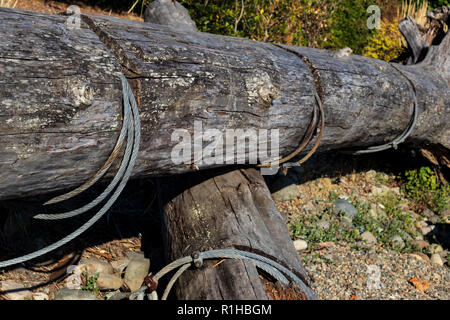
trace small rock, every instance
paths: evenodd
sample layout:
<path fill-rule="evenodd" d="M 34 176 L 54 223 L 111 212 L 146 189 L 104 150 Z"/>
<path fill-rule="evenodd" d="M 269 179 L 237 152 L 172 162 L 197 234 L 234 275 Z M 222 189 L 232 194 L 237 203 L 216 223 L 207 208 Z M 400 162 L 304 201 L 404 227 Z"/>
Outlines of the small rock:
<path fill-rule="evenodd" d="M 48 294 L 47 294 L 43 292 L 35 292 L 37 293 L 33 293 L 32 298 L 34 300 L 49 300 L 49 298 Z"/>
<path fill-rule="evenodd" d="M 415 225 L 417 229 L 421 229 L 429 225 L 424 221 L 417 221 Z"/>
<path fill-rule="evenodd" d="M 422 250 L 430 245 L 427 241 L 423 240 L 413 240 L 415 241 L 411 241 L 411 245 L 417 247 L 417 249 Z"/>
<path fill-rule="evenodd" d="M 346 227 L 351 227 L 353 225 L 353 221 L 351 217 L 345 216 L 342 217 L 340 222 L 341 226 Z"/>
<path fill-rule="evenodd" d="M 370 208 L 369 213 L 374 219 L 380 218 L 384 218 L 388 216 L 387 215 L 385 211 L 381 209 L 381 207 L 380 206 L 375 204 L 371 204 Z"/>
<path fill-rule="evenodd" d="M 369 231 L 365 231 L 365 232 L 361 234 L 361 239 L 367 243 L 370 244 L 376 244 L 377 242 L 377 241 L 374 235 L 370 232 Z"/>
<path fill-rule="evenodd" d="M 102 274 L 112 274 L 113 272 L 113 268 L 110 263 L 102 261 L 98 259 L 94 258 L 91 258 L 87 259 L 81 259 L 79 266 L 82 271 L 87 271 L 87 272 L 88 277 L 92 277 L 96 274 L 104 273 Z"/>
<path fill-rule="evenodd" d="M 421 228 L 421 232 L 424 236 L 428 235 L 433 232 L 434 228 L 435 230 L 435 225 L 431 225 Z"/>
<path fill-rule="evenodd" d="M 322 221 L 319 221 L 317 225 L 318 225 L 318 227 L 324 230 L 328 230 L 330 227 L 330 222 L 325 220 L 320 220 Z"/>
<path fill-rule="evenodd" d="M 393 194 L 397 196 L 401 195 L 400 194 L 400 188 L 398 187 L 391 187 L 393 188 L 389 188 L 389 191 Z"/>
<path fill-rule="evenodd" d="M 124 282 L 131 292 L 137 291 L 141 286 L 145 277 L 148 275 L 150 266 L 150 259 L 140 258 L 138 259 L 132 259 L 128 265 L 125 273 Z"/>
<path fill-rule="evenodd" d="M 336 213 L 343 212 L 345 216 L 349 217 L 354 218 L 358 215 L 358 211 L 357 210 L 351 203 L 346 200 L 341 199 L 337 199 L 333 204 L 333 211 Z"/>
<path fill-rule="evenodd" d="M 376 196 L 388 194 L 391 191 L 390 188 L 384 185 L 381 185 L 381 187 L 373 187 L 371 192 L 368 194 L 371 196 Z"/>
<path fill-rule="evenodd" d="M 296 251 L 301 251 L 306 250 L 308 245 L 306 241 L 299 239 L 294 241 L 294 246 Z"/>
<path fill-rule="evenodd" d="M 440 266 L 444 266 L 442 265 L 444 264 L 440 255 L 435 253 L 436 254 L 432 254 L 430 259 L 432 263 Z"/>
<path fill-rule="evenodd" d="M 133 260 L 145 259 L 145 257 L 144 252 L 140 251 L 129 251 L 125 253 L 125 254 L 130 261 Z"/>
<path fill-rule="evenodd" d="M 332 261 L 340 262 L 340 260 L 338 256 L 336 255 L 331 254 L 327 254 L 323 256 L 326 259 Z"/>
<path fill-rule="evenodd" d="M 404 241 L 410 242 L 414 240 L 410 234 L 404 231 L 400 231 L 399 235 L 401 236 Z"/>
<path fill-rule="evenodd" d="M 109 298 L 108 296 L 107 300 L 128 300 L 130 295 L 131 295 L 131 292 L 122 292 L 118 291 L 120 292 L 113 292 L 113 293 Z"/>
<path fill-rule="evenodd" d="M 375 179 L 377 174 L 375 170 L 370 170 L 365 173 L 366 177 L 373 180 L 374 179 Z"/>
<path fill-rule="evenodd" d="M 271 188 L 272 190 L 276 190 L 276 191 L 272 193 L 272 196 L 275 201 L 283 202 L 286 201 L 290 201 L 296 199 L 299 193 L 299 191 L 298 187 L 293 180 L 287 177 L 283 177 L 275 181 Z"/>
<path fill-rule="evenodd" d="M 123 283 L 123 280 L 119 277 L 115 275 L 100 273 L 96 283 L 99 290 L 117 290 L 122 287 Z"/>
<path fill-rule="evenodd" d="M 437 244 L 431 244 L 427 249 L 427 251 L 431 254 L 438 254 L 442 252 L 443 252 L 443 250 L 442 246 L 441 246 Z"/>
<path fill-rule="evenodd" d="M 54 293 L 54 300 L 100 300 L 99 298 L 95 296 L 92 292 L 83 290 L 76 290 L 65 288 L 63 288 Z"/>
<path fill-rule="evenodd" d="M 31 300 L 33 295 L 32 296 L 32 292 L 24 288 L 23 285 L 11 280 L 0 281 L 0 296 L 4 298 L 6 300 Z"/>
<path fill-rule="evenodd" d="M 434 213 L 434 212 L 427 208 L 426 207 L 422 214 L 430 221 L 434 224 L 438 222 L 439 220 L 439 216 Z"/>
<path fill-rule="evenodd" d="M 405 243 L 401 236 L 397 235 L 394 235 L 390 240 L 391 243 L 394 249 L 395 248 L 400 250 L 403 249 L 405 247 Z"/>
<path fill-rule="evenodd" d="M 130 261 L 130 259 L 128 259 L 124 258 L 126 259 L 122 259 L 115 261 L 111 261 L 110 263 L 113 268 L 114 272 L 117 273 L 122 273 L 123 271 L 128 265 Z M 144 257 L 143 254 L 142 257 Z"/>
<path fill-rule="evenodd" d="M 70 289 L 78 290 L 82 289 L 82 284 L 83 286 L 82 279 L 82 268 L 78 265 L 70 265 L 69 267 L 68 265 L 66 272 L 71 275 L 69 275 L 65 280 L 65 286 Z"/>
<path fill-rule="evenodd" d="M 429 257 L 425 254 L 421 252 L 413 252 L 415 253 L 411 253 L 410 255 L 419 259 L 426 262 L 430 262 L 430 261 Z"/>
<path fill-rule="evenodd" d="M 318 249 L 331 248 L 335 247 L 335 246 L 334 242 L 321 242 L 317 244 Z"/>
<path fill-rule="evenodd" d="M 414 238 L 414 240 L 420 240 L 418 241 L 424 240 L 424 238 L 422 234 L 416 234 Z"/>

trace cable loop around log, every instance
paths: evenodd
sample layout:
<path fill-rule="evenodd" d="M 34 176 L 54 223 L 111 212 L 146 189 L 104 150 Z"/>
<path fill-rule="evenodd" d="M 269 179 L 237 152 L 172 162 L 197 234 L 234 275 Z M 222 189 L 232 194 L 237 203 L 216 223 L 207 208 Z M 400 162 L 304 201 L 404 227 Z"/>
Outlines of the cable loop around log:
<path fill-rule="evenodd" d="M 273 45 L 286 51 L 294 54 L 301 58 L 304 63 L 306 63 L 312 74 L 315 80 L 314 87 L 315 89 L 313 93 L 315 102 L 313 110 L 313 118 L 302 142 L 296 150 L 289 155 L 277 161 L 271 161 L 273 162 L 258 165 L 258 167 L 266 168 L 282 164 L 282 168 L 287 168 L 300 166 L 310 158 L 315 153 L 319 146 L 322 138 L 325 126 L 325 117 L 322 100 L 319 94 L 320 90 L 320 79 L 316 78 L 317 71 L 307 57 L 298 53 L 298 52 L 277 44 L 273 44 Z M 319 135 L 311 150 L 301 159 L 295 162 L 287 162 L 298 155 L 309 143 L 312 140 L 314 133 L 317 129 L 319 117 L 320 119 Z"/>
<path fill-rule="evenodd" d="M 109 199 L 98 212 L 79 228 L 60 240 L 44 248 L 23 256 L 0 262 L 0 268 L 2 268 L 28 261 L 48 253 L 64 245 L 77 237 L 88 229 L 102 217 L 110 208 L 115 202 L 123 190 L 131 174 L 138 155 L 140 140 L 140 133 L 141 129 L 139 112 L 134 95 L 125 76 L 121 74 L 123 93 L 124 114 L 124 118 L 129 120 L 124 124 L 127 129 L 127 141 L 125 154 L 121 164 L 121 168 L 116 176 L 120 182 L 119 184 Z M 55 218 L 50 215 L 47 217 L 51 220 Z M 112 187 L 108 194 L 112 191 Z"/>
<path fill-rule="evenodd" d="M 303 282 L 300 278 L 287 268 L 271 259 L 255 253 L 234 249 L 218 249 L 207 251 L 196 251 L 190 256 L 186 256 L 178 259 L 172 262 L 159 271 L 156 275 L 149 274 L 146 278 L 145 285 L 130 295 L 129 300 L 144 300 L 145 290 L 150 289 L 150 292 L 148 296 L 150 300 L 158 300 L 158 295 L 156 291 L 157 285 L 161 278 L 172 271 L 177 270 L 170 280 L 165 289 L 161 299 L 166 300 L 173 286 L 178 278 L 191 266 L 199 267 L 196 262 L 212 259 L 229 259 L 248 260 L 254 263 L 256 267 L 266 272 L 275 279 L 287 285 L 295 284 L 301 291 L 307 291 L 308 287 Z"/>
<path fill-rule="evenodd" d="M 409 87 L 411 93 L 413 98 L 413 112 L 409 123 L 406 129 L 397 137 L 391 142 L 382 145 L 369 147 L 370 148 L 353 151 L 349 150 L 343 150 L 339 153 L 354 155 L 368 154 L 387 150 L 391 148 L 397 150 L 399 144 L 403 143 L 411 134 L 416 123 L 417 122 L 418 110 L 417 96 L 415 87 L 413 83 L 407 76 L 391 63 L 389 65 L 399 73 L 407 80 Z"/>

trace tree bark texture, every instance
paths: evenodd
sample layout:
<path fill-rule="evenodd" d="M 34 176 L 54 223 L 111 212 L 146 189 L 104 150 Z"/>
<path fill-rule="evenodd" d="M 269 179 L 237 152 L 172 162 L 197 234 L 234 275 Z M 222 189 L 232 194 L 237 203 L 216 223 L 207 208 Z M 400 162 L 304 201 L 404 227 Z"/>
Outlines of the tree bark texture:
<path fill-rule="evenodd" d="M 448 123 L 450 108 L 450 64 L 448 56 L 450 37 L 446 36 L 438 47 L 433 48 L 421 63 L 411 66 L 392 65 L 386 62 L 358 56 L 338 57 L 331 51 L 283 46 L 203 33 L 181 33 L 165 26 L 94 15 L 81 15 L 81 29 L 68 29 L 65 22 L 71 17 L 47 15 L 25 11 L 0 8 L 0 181 L 0 199 L 5 199 L 40 194 L 74 187 L 89 179 L 104 163 L 114 147 L 121 125 L 121 93 L 120 72 L 124 72 L 133 88 L 139 106 L 142 125 L 141 148 L 133 176 L 164 176 L 221 166 L 216 164 L 197 163 L 176 165 L 171 160 L 172 149 L 180 141 L 171 141 L 173 129 L 187 129 L 192 135 L 195 121 L 201 121 L 204 129 L 280 129 L 280 155 L 288 155 L 298 146 L 311 121 L 314 99 L 314 92 L 318 92 L 323 102 L 326 120 L 324 134 L 318 152 L 353 147 L 365 147 L 391 141 L 406 128 L 411 118 L 413 98 L 411 82 L 418 100 L 418 121 L 407 142 L 419 147 L 430 144 L 441 146 L 447 152 L 450 145 L 450 130 Z M 116 172 L 111 169 L 108 178 Z"/>

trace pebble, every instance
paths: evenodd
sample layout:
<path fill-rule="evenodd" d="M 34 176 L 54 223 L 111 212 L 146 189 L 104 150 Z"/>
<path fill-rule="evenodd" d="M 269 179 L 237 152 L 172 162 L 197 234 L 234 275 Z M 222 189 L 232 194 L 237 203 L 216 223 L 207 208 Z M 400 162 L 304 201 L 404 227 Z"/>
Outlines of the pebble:
<path fill-rule="evenodd" d="M 106 299 L 109 300 L 128 300 L 128 299 L 131 294 L 131 292 L 116 292 L 111 295 L 111 296 Z"/>
<path fill-rule="evenodd" d="M 415 257 L 426 262 L 430 262 L 430 261 L 429 257 L 425 254 L 421 252 L 413 252 L 415 253 L 411 253 L 410 255 Z"/>
<path fill-rule="evenodd" d="M 66 273 L 70 274 L 65 280 L 65 286 L 70 289 L 73 289 L 78 290 L 82 288 L 82 279 L 81 274 L 82 276 L 82 270 L 80 266 L 81 265 L 69 265 L 67 269 Z"/>
<path fill-rule="evenodd" d="M 99 275 L 100 273 L 107 274 L 112 274 L 113 272 L 113 268 L 110 263 L 94 258 L 92 258 L 86 259 L 82 258 L 79 265 L 80 269 L 87 272 L 88 277 L 91 277 L 98 273 Z"/>
<path fill-rule="evenodd" d="M 122 273 L 124 270 L 128 265 L 130 261 L 130 259 L 128 259 L 124 258 L 124 259 L 117 260 L 115 261 L 111 261 L 110 263 L 113 268 L 113 271 L 116 273 Z"/>
<path fill-rule="evenodd" d="M 434 213 L 434 212 L 427 208 L 426 207 L 422 214 L 430 221 L 435 224 L 436 223 L 438 222 L 439 218 L 439 216 Z"/>
<path fill-rule="evenodd" d="M 145 259 L 145 255 L 144 252 L 140 251 L 129 251 L 125 253 L 127 254 L 126 255 L 129 260 L 134 260 Z"/>
<path fill-rule="evenodd" d="M 377 241 L 374 235 L 370 232 L 369 231 L 365 231 L 365 232 L 361 234 L 361 239 L 367 243 L 370 244 L 376 244 L 377 242 Z"/>
<path fill-rule="evenodd" d="M 99 298 L 95 296 L 92 292 L 84 290 L 76 290 L 67 288 L 63 288 L 54 293 L 54 300 L 100 300 Z"/>
<path fill-rule="evenodd" d="M 441 246 L 437 244 L 431 244 L 427 249 L 427 251 L 431 254 L 438 254 L 442 252 L 443 252 L 443 250 L 442 246 Z"/>
<path fill-rule="evenodd" d="M 9 280 L 5 280 L 0 282 L 0 296 L 6 300 L 31 300 L 33 296 L 32 292 L 26 289 L 25 289 L 23 285 L 14 281 Z M 10 292 L 7 291 L 12 291 Z"/>
<path fill-rule="evenodd" d="M 365 173 L 365 174 L 367 178 L 372 179 L 372 180 L 376 178 L 377 174 L 378 173 L 374 170 L 370 170 Z"/>
<path fill-rule="evenodd" d="M 306 241 L 299 239 L 294 241 L 294 246 L 296 251 L 302 251 L 307 249 L 308 245 Z"/>
<path fill-rule="evenodd" d="M 122 287 L 123 283 L 123 279 L 115 275 L 113 275 L 105 273 L 100 273 L 98 278 L 96 282 L 99 290 L 117 290 Z"/>
<path fill-rule="evenodd" d="M 435 229 L 435 225 L 431 225 L 421 228 L 421 234 L 425 236 L 429 234 Z"/>
<path fill-rule="evenodd" d="M 382 195 L 386 194 L 390 192 L 390 188 L 384 185 L 380 186 L 382 187 L 373 187 L 371 192 L 368 194 L 371 196 L 375 196 Z"/>
<path fill-rule="evenodd" d="M 47 294 L 43 292 L 35 292 L 37 293 L 33 293 L 32 298 L 34 300 L 49 300 L 49 298 L 48 294 Z"/>
<path fill-rule="evenodd" d="M 358 211 L 351 203 L 346 200 L 341 199 L 337 199 L 333 204 L 333 210 L 336 214 L 340 212 L 343 212 L 345 216 L 352 218 L 354 218 L 358 215 Z"/>
<path fill-rule="evenodd" d="M 145 258 L 134 259 L 130 260 L 125 273 L 124 282 L 131 292 L 137 291 L 141 286 L 145 277 L 148 275 L 150 266 L 150 260 Z"/>
<path fill-rule="evenodd" d="M 440 255 L 435 253 L 436 254 L 432 254 L 430 259 L 432 263 L 440 266 L 444 266 L 442 265 L 444 264 Z"/>
<path fill-rule="evenodd" d="M 401 236 L 397 235 L 394 235 L 390 240 L 391 243 L 393 247 L 400 250 L 404 248 L 405 247 L 405 243 Z"/>
<path fill-rule="evenodd" d="M 375 204 L 371 204 L 370 208 L 369 213 L 372 217 L 376 219 L 377 218 L 386 218 L 387 216 L 386 212 L 383 210 L 382 209 L 380 205 Z"/>
<path fill-rule="evenodd" d="M 318 249 L 330 248 L 334 248 L 335 247 L 335 243 L 333 242 L 321 242 L 317 244 Z"/>
<path fill-rule="evenodd" d="M 351 217 L 345 216 L 344 215 L 341 219 L 341 226 L 346 227 L 351 227 L 353 225 L 353 221 Z"/>
<path fill-rule="evenodd" d="M 389 191 L 395 195 L 398 196 L 400 195 L 400 188 L 398 187 L 391 187 L 393 188 L 389 188 Z"/>

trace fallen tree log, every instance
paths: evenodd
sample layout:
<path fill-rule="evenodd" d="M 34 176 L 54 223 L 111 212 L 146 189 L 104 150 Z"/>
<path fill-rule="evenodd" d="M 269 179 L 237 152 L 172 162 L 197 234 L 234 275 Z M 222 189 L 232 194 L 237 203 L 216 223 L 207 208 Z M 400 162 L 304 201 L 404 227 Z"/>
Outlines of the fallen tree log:
<path fill-rule="evenodd" d="M 420 63 L 412 66 L 393 65 L 385 62 L 353 55 L 341 56 L 329 51 L 304 48 L 288 48 L 242 39 L 199 33 L 185 34 L 167 27 L 93 15 L 81 15 L 81 29 L 66 29 L 67 17 L 0 8 L 0 71 L 2 75 L 0 82 L 0 199 L 28 196 L 74 187 L 87 180 L 104 164 L 114 146 L 121 124 L 121 97 L 120 72 L 124 72 L 133 87 L 139 105 L 143 127 L 141 148 L 133 176 L 163 176 L 226 165 L 196 161 L 174 165 L 171 156 L 172 150 L 179 141 L 171 141 L 174 129 L 184 129 L 192 135 L 195 121 L 201 122 L 203 128 L 230 129 L 279 130 L 280 155 L 287 155 L 297 147 L 310 123 L 314 101 L 314 92 L 318 92 L 323 102 L 326 121 L 319 152 L 352 147 L 363 147 L 391 141 L 405 129 L 410 121 L 414 96 L 412 84 L 418 101 L 418 119 L 407 142 L 418 147 L 429 144 L 441 146 L 447 152 L 450 145 L 448 120 L 450 111 L 449 76 L 449 58 L 450 36 L 446 36 L 435 50 Z"/>

